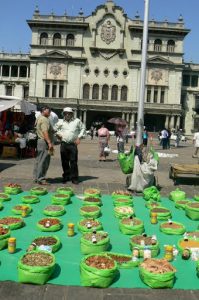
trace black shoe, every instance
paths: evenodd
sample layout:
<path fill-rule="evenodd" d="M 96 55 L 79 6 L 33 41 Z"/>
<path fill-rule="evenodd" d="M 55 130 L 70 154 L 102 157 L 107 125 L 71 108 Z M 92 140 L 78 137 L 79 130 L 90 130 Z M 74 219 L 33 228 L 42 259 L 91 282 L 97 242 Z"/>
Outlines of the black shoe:
<path fill-rule="evenodd" d="M 66 183 L 66 182 L 70 181 L 70 178 L 66 177 L 68 178 L 63 178 L 62 181 L 62 183 Z"/>

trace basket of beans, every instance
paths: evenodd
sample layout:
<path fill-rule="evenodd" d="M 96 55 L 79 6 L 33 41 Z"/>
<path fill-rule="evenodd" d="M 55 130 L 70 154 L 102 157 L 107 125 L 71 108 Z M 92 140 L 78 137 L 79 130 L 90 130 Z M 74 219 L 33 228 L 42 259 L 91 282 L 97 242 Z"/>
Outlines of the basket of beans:
<path fill-rule="evenodd" d="M 72 187 L 59 187 L 58 189 L 57 187 L 56 193 L 59 194 L 63 194 L 71 196 L 70 197 L 74 195 L 74 191 Z"/>
<path fill-rule="evenodd" d="M 24 210 L 25 206 L 27 210 L 27 214 L 29 214 L 32 210 L 31 206 L 27 204 L 26 205 L 22 205 L 21 204 L 17 205 L 12 208 L 12 212 L 17 215 L 21 215 L 23 210 Z"/>
<path fill-rule="evenodd" d="M 147 258 L 140 264 L 139 271 L 140 277 L 145 284 L 152 288 L 172 288 L 174 284 L 175 275 L 176 269 L 165 259 L 159 259 Z"/>
<path fill-rule="evenodd" d="M 85 198 L 88 197 L 94 197 L 99 198 L 101 195 L 101 193 L 99 189 L 93 188 L 88 188 L 84 190 L 84 194 Z"/>
<path fill-rule="evenodd" d="M 166 234 L 175 235 L 181 235 L 185 233 L 186 229 L 184 225 L 180 223 L 171 221 L 170 219 L 169 221 L 161 223 L 160 226 L 160 231 L 161 231 Z"/>
<path fill-rule="evenodd" d="M 36 238 L 32 241 L 33 242 L 31 243 L 37 247 L 42 246 L 44 245 L 45 246 L 50 246 L 52 250 L 53 253 L 59 250 L 61 246 L 61 242 L 59 238 L 57 236 L 53 235 L 51 236 L 40 236 Z"/>
<path fill-rule="evenodd" d="M 22 192 L 22 188 L 21 185 L 14 183 L 9 183 L 5 185 L 4 188 L 4 192 L 7 194 L 11 194 L 15 195 L 20 193 Z"/>
<path fill-rule="evenodd" d="M 52 232 L 60 230 L 62 227 L 61 221 L 57 218 L 43 218 L 45 219 L 41 219 L 37 224 L 37 228 L 42 231 Z"/>
<path fill-rule="evenodd" d="M 82 233 L 97 231 L 102 230 L 103 228 L 101 222 L 99 220 L 91 218 L 87 218 L 80 220 L 77 224 L 77 226 L 78 230 Z"/>
<path fill-rule="evenodd" d="M 94 218 L 94 219 L 100 216 L 101 212 L 100 208 L 97 206 L 84 206 L 80 208 L 80 215 L 86 218 Z"/>
<path fill-rule="evenodd" d="M 105 253 L 116 262 L 119 269 L 130 269 L 139 266 L 140 262 L 138 259 L 133 260 L 131 255 L 116 253 L 110 252 Z"/>
<path fill-rule="evenodd" d="M 132 207 L 128 206 L 118 206 L 114 208 L 114 213 L 116 218 L 120 218 L 120 219 L 124 217 L 132 216 L 134 215 L 134 211 Z"/>
<path fill-rule="evenodd" d="M 126 217 L 122 218 L 119 222 L 119 228 L 122 233 L 128 235 L 133 235 L 142 234 L 144 231 L 144 225 L 143 221 L 139 219 L 132 216 L 128 217 Z"/>
<path fill-rule="evenodd" d="M 48 252 L 42 251 L 32 251 L 25 254 L 24 254 L 18 262 L 18 276 L 19 282 L 24 283 L 29 283 L 42 285 L 46 283 L 49 279 L 53 273 L 55 268 L 55 258 L 53 254 Z"/>
<path fill-rule="evenodd" d="M 28 204 L 33 204 L 41 202 L 40 201 L 39 197 L 35 195 L 26 195 L 21 198 L 22 202 Z"/>
<path fill-rule="evenodd" d="M 68 194 L 55 194 L 53 195 L 52 196 L 51 201 L 53 205 L 66 205 L 70 203 L 71 201 L 70 195 Z"/>
<path fill-rule="evenodd" d="M 144 234 L 142 235 L 136 235 L 130 238 L 130 247 L 131 251 L 133 248 L 138 248 L 139 252 L 139 256 L 142 257 L 143 257 L 144 253 L 144 250 L 147 245 L 151 251 L 151 255 L 152 257 L 156 257 L 159 254 L 160 250 L 159 243 L 156 238 L 157 237 L 151 236 L 147 236 Z"/>
<path fill-rule="evenodd" d="M 8 226 L 0 225 L 0 250 L 1 250 L 7 247 L 8 243 L 8 239 L 10 236 L 10 231 Z"/>
<path fill-rule="evenodd" d="M 150 212 L 151 213 L 156 213 L 157 215 L 157 219 L 160 220 L 167 220 L 171 218 L 171 214 L 170 210 L 166 208 L 161 206 L 162 207 L 156 207 L 151 209 Z"/>
<path fill-rule="evenodd" d="M 8 217 L 4 217 L 0 219 L 0 224 L 10 226 L 8 227 L 12 230 L 18 229 L 24 226 L 24 222 L 22 218 L 20 217 L 10 216 L 6 216 Z"/>
<path fill-rule="evenodd" d="M 145 205 L 147 208 L 151 209 L 156 207 L 160 207 L 161 205 L 161 203 L 160 202 L 152 201 L 147 201 Z"/>
<path fill-rule="evenodd" d="M 92 197 L 86 197 L 86 199 L 85 197 L 82 203 L 82 204 L 87 206 L 91 205 L 91 206 L 93 205 L 102 206 L 102 203 L 100 198 Z"/>
<path fill-rule="evenodd" d="M 118 190 L 114 191 L 111 195 L 113 199 L 123 198 L 124 199 L 133 199 L 132 195 L 129 191 L 121 190 Z"/>
<path fill-rule="evenodd" d="M 7 201 L 11 200 L 11 198 L 8 194 L 4 193 L 0 193 L 0 202 Z"/>
<path fill-rule="evenodd" d="M 59 205 L 49 205 L 45 207 L 43 213 L 48 216 L 56 217 L 57 216 L 61 216 L 65 214 L 66 212 L 65 208 L 63 207 L 65 206 Z"/>
<path fill-rule="evenodd" d="M 114 280 L 118 274 L 118 272 L 117 263 L 112 259 L 105 254 L 98 254 L 96 255 L 92 254 L 83 258 L 80 264 L 80 272 L 81 284 L 82 286 L 95 287 L 105 288 L 109 287 Z"/>
<path fill-rule="evenodd" d="M 30 191 L 30 192 L 32 195 L 36 195 L 40 196 L 44 195 L 48 193 L 47 189 L 45 187 L 41 187 L 37 186 L 38 187 L 33 187 Z"/>
<path fill-rule="evenodd" d="M 84 254 L 98 253 L 103 252 L 108 250 L 110 246 L 110 239 L 107 232 L 101 231 L 95 231 L 93 232 L 84 233 L 80 240 L 81 253 Z"/>
<path fill-rule="evenodd" d="M 191 202 L 187 199 L 183 199 L 185 200 L 179 200 L 175 201 L 175 207 L 179 209 L 183 209 L 184 211 L 186 204 L 190 203 Z"/>
<path fill-rule="evenodd" d="M 185 212 L 188 217 L 193 220 L 199 220 L 199 202 L 190 202 L 192 203 L 187 203 L 185 206 Z"/>
<path fill-rule="evenodd" d="M 117 207 L 118 206 L 129 206 L 133 207 L 133 199 L 131 198 L 118 198 L 113 200 L 113 205 Z"/>

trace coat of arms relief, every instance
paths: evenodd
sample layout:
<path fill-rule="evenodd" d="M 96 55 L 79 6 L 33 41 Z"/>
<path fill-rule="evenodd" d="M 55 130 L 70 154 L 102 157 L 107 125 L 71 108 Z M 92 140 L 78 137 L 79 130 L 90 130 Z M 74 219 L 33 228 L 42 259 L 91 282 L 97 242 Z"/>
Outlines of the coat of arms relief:
<path fill-rule="evenodd" d="M 63 76 L 62 72 L 63 74 L 62 70 L 63 72 L 63 65 L 59 63 L 51 63 L 53 64 L 49 64 L 48 67 L 48 78 L 51 79 L 51 78 L 54 79 L 62 79 Z"/>
<path fill-rule="evenodd" d="M 108 19 L 106 23 L 102 25 L 101 32 L 101 38 L 106 44 L 110 44 L 112 42 L 116 39 L 116 26 L 112 25 L 111 21 L 109 20 Z"/>

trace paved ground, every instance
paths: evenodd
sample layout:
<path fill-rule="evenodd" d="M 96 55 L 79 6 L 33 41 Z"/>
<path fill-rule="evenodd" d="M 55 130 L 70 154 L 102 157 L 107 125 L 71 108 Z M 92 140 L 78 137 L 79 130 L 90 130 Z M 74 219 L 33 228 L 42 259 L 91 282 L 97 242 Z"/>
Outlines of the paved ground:
<path fill-rule="evenodd" d="M 167 290 L 131 289 L 96 289 L 77 287 L 67 287 L 51 285 L 39 286 L 25 285 L 7 281 L 8 282 L 0 282 L 0 299 L 28 299 L 33 300 L 46 299 L 50 300 L 59 299 L 81 299 L 110 300 L 114 299 L 129 300 L 155 299 L 186 300 L 194 300 L 199 299 L 199 291 Z M 121 171 L 118 164 L 116 154 L 111 154 L 106 162 L 98 162 L 98 150 L 97 139 L 91 140 L 88 138 L 83 140 L 79 148 L 79 158 L 80 184 L 74 187 L 76 194 L 82 194 L 84 189 L 88 187 L 99 187 L 103 194 L 108 194 L 117 189 L 125 189 L 126 176 Z M 171 150 L 162 150 L 156 139 L 153 145 L 158 152 L 172 154 L 178 154 L 178 157 L 172 158 L 161 158 L 156 176 L 161 190 L 161 195 L 168 196 L 170 191 L 174 190 L 176 187 L 171 179 L 169 179 L 169 167 L 171 163 L 186 163 L 190 164 L 197 163 L 197 159 L 192 158 L 193 146 L 190 142 L 182 143 L 180 147 L 176 149 L 172 146 Z M 30 159 L 22 159 L 18 160 L 10 159 L 0 159 L 0 190 L 4 184 L 9 182 L 20 183 L 24 190 L 28 190 L 33 186 L 32 177 L 34 158 Z M 59 152 L 59 146 L 56 146 L 56 150 L 49 169 L 48 176 L 50 182 L 49 191 L 55 191 L 57 187 L 62 186 L 62 173 Z M 181 179 L 178 182 L 178 187 L 185 191 L 189 197 L 199 193 L 199 178 L 191 178 Z M 111 150 L 116 149 L 115 137 L 111 138 Z M 126 147 L 130 147 L 130 142 Z M 71 186 L 71 183 L 66 184 Z"/>

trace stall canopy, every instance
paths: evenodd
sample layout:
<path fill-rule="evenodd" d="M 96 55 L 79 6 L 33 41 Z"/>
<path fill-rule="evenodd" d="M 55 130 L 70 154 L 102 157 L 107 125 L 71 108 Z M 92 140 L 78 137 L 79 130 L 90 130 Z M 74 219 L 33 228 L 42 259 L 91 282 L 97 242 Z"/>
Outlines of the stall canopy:
<path fill-rule="evenodd" d="M 14 111 L 22 112 L 26 115 L 30 115 L 32 111 L 36 111 L 37 109 L 36 105 L 33 104 L 28 102 L 25 100 L 17 97 L 11 96 L 0 96 L 0 112 L 4 111 L 8 109 L 13 108 Z"/>

